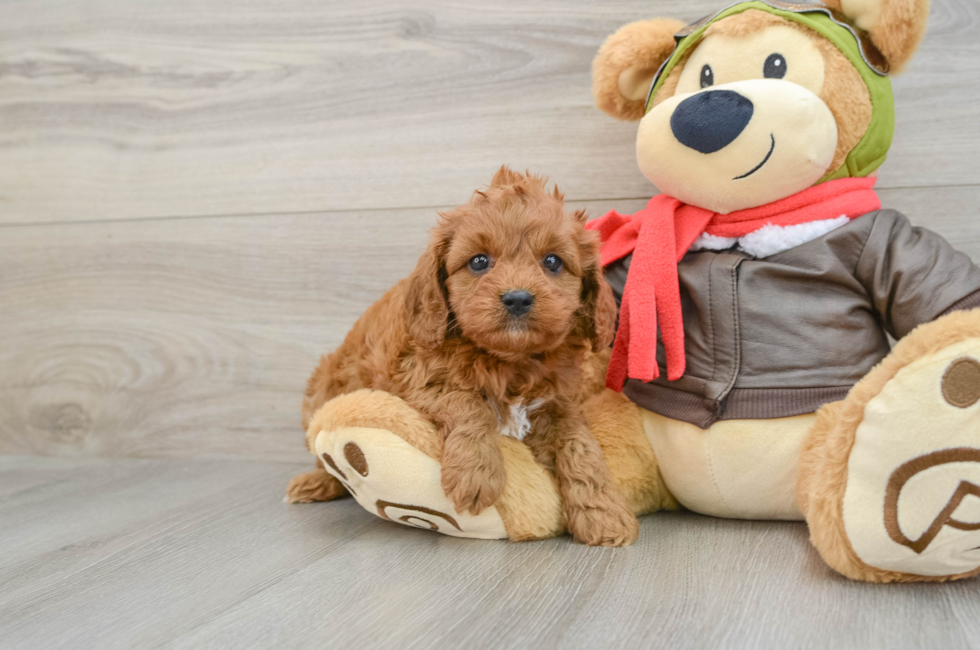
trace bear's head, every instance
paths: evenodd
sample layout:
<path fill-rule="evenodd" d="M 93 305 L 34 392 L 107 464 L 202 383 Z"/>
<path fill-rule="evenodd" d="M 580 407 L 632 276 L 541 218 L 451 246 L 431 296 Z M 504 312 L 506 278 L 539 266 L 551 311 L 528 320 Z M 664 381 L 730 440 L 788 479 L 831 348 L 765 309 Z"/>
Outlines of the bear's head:
<path fill-rule="evenodd" d="M 872 175 L 883 161 L 891 142 L 894 125 L 893 99 L 888 73 L 900 70 L 913 54 L 925 30 L 929 0 L 828 0 L 828 6 L 756 0 L 739 3 L 690 26 L 664 18 L 627 24 L 606 40 L 593 63 L 593 90 L 598 107 L 617 118 L 640 121 L 636 144 L 640 171 L 663 192 L 690 204 L 723 214 L 769 203 L 790 196 L 824 180 Z"/>

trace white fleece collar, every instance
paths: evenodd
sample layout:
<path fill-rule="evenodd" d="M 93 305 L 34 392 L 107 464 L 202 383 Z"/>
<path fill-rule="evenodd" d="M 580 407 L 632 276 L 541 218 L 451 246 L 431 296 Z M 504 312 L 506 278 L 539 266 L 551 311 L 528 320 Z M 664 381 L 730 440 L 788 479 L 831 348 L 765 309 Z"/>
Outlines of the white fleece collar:
<path fill-rule="evenodd" d="M 846 224 L 850 221 L 845 215 L 836 218 L 820 220 L 789 226 L 777 226 L 768 224 L 739 238 L 720 237 L 704 233 L 697 238 L 689 250 L 725 250 L 737 245 L 738 249 L 756 258 L 768 257 L 816 239 Z"/>

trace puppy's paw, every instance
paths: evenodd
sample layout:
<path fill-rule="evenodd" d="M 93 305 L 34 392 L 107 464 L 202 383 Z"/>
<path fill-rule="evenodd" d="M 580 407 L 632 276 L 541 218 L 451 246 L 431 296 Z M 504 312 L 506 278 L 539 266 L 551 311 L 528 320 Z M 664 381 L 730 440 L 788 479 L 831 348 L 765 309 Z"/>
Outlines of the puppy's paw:
<path fill-rule="evenodd" d="M 391 523 L 462 538 L 501 539 L 509 537 L 507 527 L 496 508 L 487 508 L 476 517 L 456 510 L 441 488 L 441 463 L 416 444 L 395 432 L 384 429 L 353 426 L 319 432 L 314 441 L 314 448 L 326 467 L 326 471 L 369 513 Z M 433 431 L 430 445 L 421 440 L 427 451 L 438 449 Z M 420 439 L 415 433 L 414 441 L 419 443 Z"/>
<path fill-rule="evenodd" d="M 602 507 L 569 507 L 566 512 L 567 526 L 575 541 L 591 546 L 621 547 L 631 545 L 638 538 L 639 526 L 636 516 L 630 511 L 621 498 L 612 498 Z"/>
<path fill-rule="evenodd" d="M 346 491 L 341 483 L 322 469 L 317 470 L 296 476 L 289 483 L 284 500 L 288 503 L 308 503 L 320 501 L 329 501 L 346 495 Z"/>
<path fill-rule="evenodd" d="M 502 493 L 506 480 L 506 474 L 501 460 L 499 467 L 494 464 L 476 465 L 469 467 L 448 467 L 444 464 L 442 469 L 441 478 L 443 490 L 458 512 L 469 512 L 475 516 L 495 503 Z"/>

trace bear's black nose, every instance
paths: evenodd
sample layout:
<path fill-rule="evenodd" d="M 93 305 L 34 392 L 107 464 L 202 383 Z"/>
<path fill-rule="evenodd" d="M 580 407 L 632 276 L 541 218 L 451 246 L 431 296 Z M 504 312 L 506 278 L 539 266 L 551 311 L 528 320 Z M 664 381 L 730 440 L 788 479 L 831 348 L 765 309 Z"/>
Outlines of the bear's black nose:
<path fill-rule="evenodd" d="M 698 93 L 680 102 L 673 112 L 670 122 L 673 133 L 681 144 L 705 154 L 712 153 L 722 149 L 736 139 L 750 121 L 754 110 L 752 102 L 747 98 L 732 90 L 714 90 Z"/>
<path fill-rule="evenodd" d="M 524 314 L 529 311 L 534 301 L 534 296 L 530 292 L 523 290 L 517 290 L 515 291 L 510 291 L 502 295 L 501 300 L 508 312 L 514 316 L 519 316 Z"/>

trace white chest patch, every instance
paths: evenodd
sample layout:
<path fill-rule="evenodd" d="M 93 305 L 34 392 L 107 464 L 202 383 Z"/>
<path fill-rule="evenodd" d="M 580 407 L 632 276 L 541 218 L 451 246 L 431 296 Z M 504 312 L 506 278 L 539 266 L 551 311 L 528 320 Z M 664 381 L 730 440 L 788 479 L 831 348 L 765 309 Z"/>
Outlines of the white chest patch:
<path fill-rule="evenodd" d="M 510 404 L 508 412 L 502 413 L 498 412 L 499 433 L 523 441 L 531 429 L 530 415 L 544 404 L 544 399 L 538 398 L 525 405 L 522 399 Z"/>
<path fill-rule="evenodd" d="M 739 238 L 718 237 L 705 233 L 699 236 L 689 250 L 725 250 L 737 244 L 739 249 L 756 258 L 768 257 L 818 238 L 848 223 L 849 219 L 843 215 L 837 218 L 814 221 L 790 226 L 777 226 L 770 224 Z"/>

